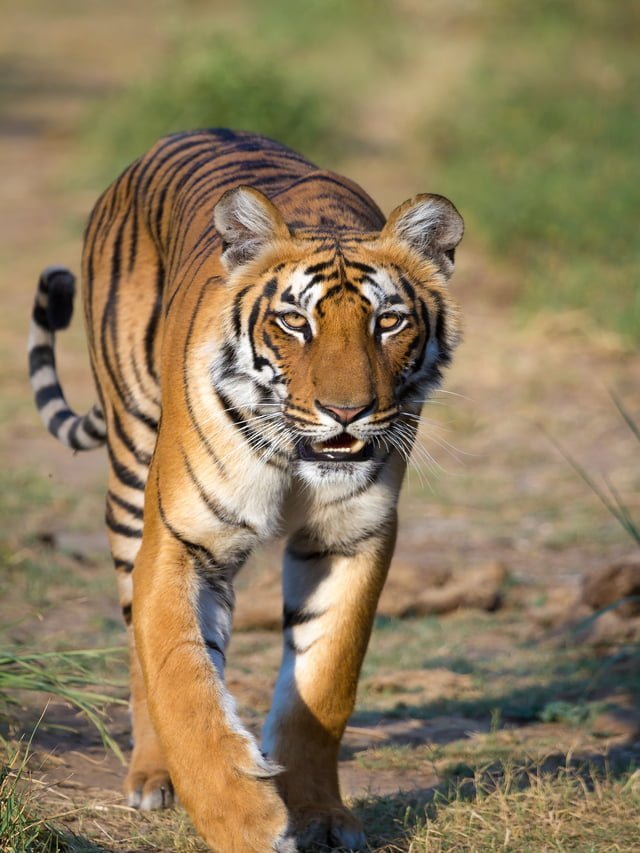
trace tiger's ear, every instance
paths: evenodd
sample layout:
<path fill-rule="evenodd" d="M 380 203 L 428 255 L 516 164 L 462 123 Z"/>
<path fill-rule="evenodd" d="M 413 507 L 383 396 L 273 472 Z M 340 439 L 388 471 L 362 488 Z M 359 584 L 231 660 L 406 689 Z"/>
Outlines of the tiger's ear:
<path fill-rule="evenodd" d="M 290 233 L 280 213 L 273 203 L 263 194 L 252 187 L 240 186 L 224 193 L 214 208 L 214 223 L 222 241 L 222 261 L 228 271 L 255 258 L 269 243 L 279 238 L 287 238 Z"/>
<path fill-rule="evenodd" d="M 433 194 L 420 194 L 403 203 L 391 213 L 381 233 L 381 237 L 386 237 L 407 243 L 422 256 L 436 263 L 443 275 L 448 279 L 453 274 L 455 249 L 462 238 L 464 230 L 463 219 L 453 204 L 445 197 Z"/>

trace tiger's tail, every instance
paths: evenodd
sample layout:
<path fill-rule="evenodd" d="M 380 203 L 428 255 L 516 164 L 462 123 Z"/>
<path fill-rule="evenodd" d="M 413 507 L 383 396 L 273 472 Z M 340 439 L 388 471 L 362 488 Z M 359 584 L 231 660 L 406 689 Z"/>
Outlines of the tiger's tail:
<path fill-rule="evenodd" d="M 106 440 L 106 425 L 101 405 L 95 404 L 86 415 L 78 415 L 68 406 L 57 375 L 54 350 L 55 332 L 68 327 L 72 316 L 75 290 L 75 276 L 68 270 L 61 267 L 49 267 L 41 274 L 35 299 L 28 343 L 29 373 L 37 408 L 43 423 L 52 435 L 73 450 L 91 450 L 104 444 Z"/>

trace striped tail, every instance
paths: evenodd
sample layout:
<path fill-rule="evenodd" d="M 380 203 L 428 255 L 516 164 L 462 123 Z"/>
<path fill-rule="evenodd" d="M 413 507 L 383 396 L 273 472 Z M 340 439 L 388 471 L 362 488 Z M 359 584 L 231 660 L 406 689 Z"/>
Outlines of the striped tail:
<path fill-rule="evenodd" d="M 73 450 L 91 450 L 104 444 L 106 439 L 106 426 L 102 409 L 97 403 L 85 416 L 77 415 L 69 408 L 58 380 L 56 369 L 54 349 L 55 332 L 68 326 L 72 317 L 75 288 L 75 278 L 71 272 L 62 267 L 49 267 L 41 274 L 33 310 L 28 347 L 30 380 L 35 396 L 35 401 L 42 421 L 52 435 Z"/>

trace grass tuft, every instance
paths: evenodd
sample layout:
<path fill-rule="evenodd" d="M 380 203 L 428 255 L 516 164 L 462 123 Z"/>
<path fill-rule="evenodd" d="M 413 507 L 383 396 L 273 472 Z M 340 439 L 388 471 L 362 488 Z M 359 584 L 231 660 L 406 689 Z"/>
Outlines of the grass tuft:
<path fill-rule="evenodd" d="M 103 849 L 84 839 L 61 829 L 55 824 L 55 820 L 65 815 L 59 815 L 55 818 L 44 818 L 40 816 L 36 793 L 37 789 L 30 785 L 29 772 L 29 743 L 26 749 L 14 748 L 5 750 L 5 755 L 0 757 L 0 853 L 102 853 Z"/>
<path fill-rule="evenodd" d="M 96 728 L 105 747 L 113 751 L 124 765 L 125 760 L 117 743 L 111 736 L 105 724 L 105 706 L 114 703 L 126 705 L 126 701 L 110 693 L 86 689 L 96 684 L 95 663 L 104 663 L 106 657 L 122 650 L 118 648 L 17 655 L 9 651 L 0 652 L 0 714 L 7 712 L 16 701 L 13 695 L 18 691 L 34 691 L 50 694 L 69 703 L 82 713 Z M 104 688 L 123 688 L 121 682 L 111 682 L 101 677 L 100 682 Z"/>
<path fill-rule="evenodd" d="M 489 773 L 477 771 L 472 784 L 468 780 L 447 795 L 436 795 L 428 820 L 417 831 L 410 846 L 410 851 L 481 851 L 501 849 L 512 851 L 546 850 L 621 851 L 633 849 L 637 841 L 637 811 L 640 804 L 640 778 L 638 770 L 619 775 L 589 767 L 583 769 L 567 766 L 553 772 L 545 772 L 541 767 L 523 768 L 505 764 Z"/>
<path fill-rule="evenodd" d="M 546 433 L 554 446 L 588 486 L 610 513 L 618 522 L 636 544 L 640 546 L 640 523 L 633 518 L 628 507 L 613 484 L 606 479 L 602 486 L 593 478 L 582 464 L 576 460 L 566 448 L 552 436 Z M 640 441 L 640 428 L 636 422 L 617 395 L 612 393 L 612 399 L 620 415 L 635 437 Z"/>

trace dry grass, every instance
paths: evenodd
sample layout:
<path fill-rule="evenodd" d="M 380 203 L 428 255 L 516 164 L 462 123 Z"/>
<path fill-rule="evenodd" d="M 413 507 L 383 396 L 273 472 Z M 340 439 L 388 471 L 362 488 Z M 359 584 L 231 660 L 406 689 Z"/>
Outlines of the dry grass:
<path fill-rule="evenodd" d="M 61 829 L 55 822 L 69 814 L 69 808 L 54 813 L 49 810 L 47 818 L 43 816 L 40 801 L 41 788 L 32 784 L 29 766 L 30 761 L 29 744 L 25 748 L 5 746 L 0 757 L 0 853 L 91 853 L 100 850 L 91 843 Z"/>
<path fill-rule="evenodd" d="M 527 770 L 506 766 L 499 780 L 478 772 L 474 781 L 475 797 L 468 796 L 469 784 L 462 786 L 451 797 L 435 797 L 431 819 L 416 831 L 408 846 L 411 853 L 449 851 L 483 851 L 496 850 L 521 851 L 629 851 L 639 849 L 637 817 L 640 804 L 640 770 L 620 777 L 590 769 L 582 772 L 568 766 L 555 773 L 546 773 L 539 769 Z"/>

